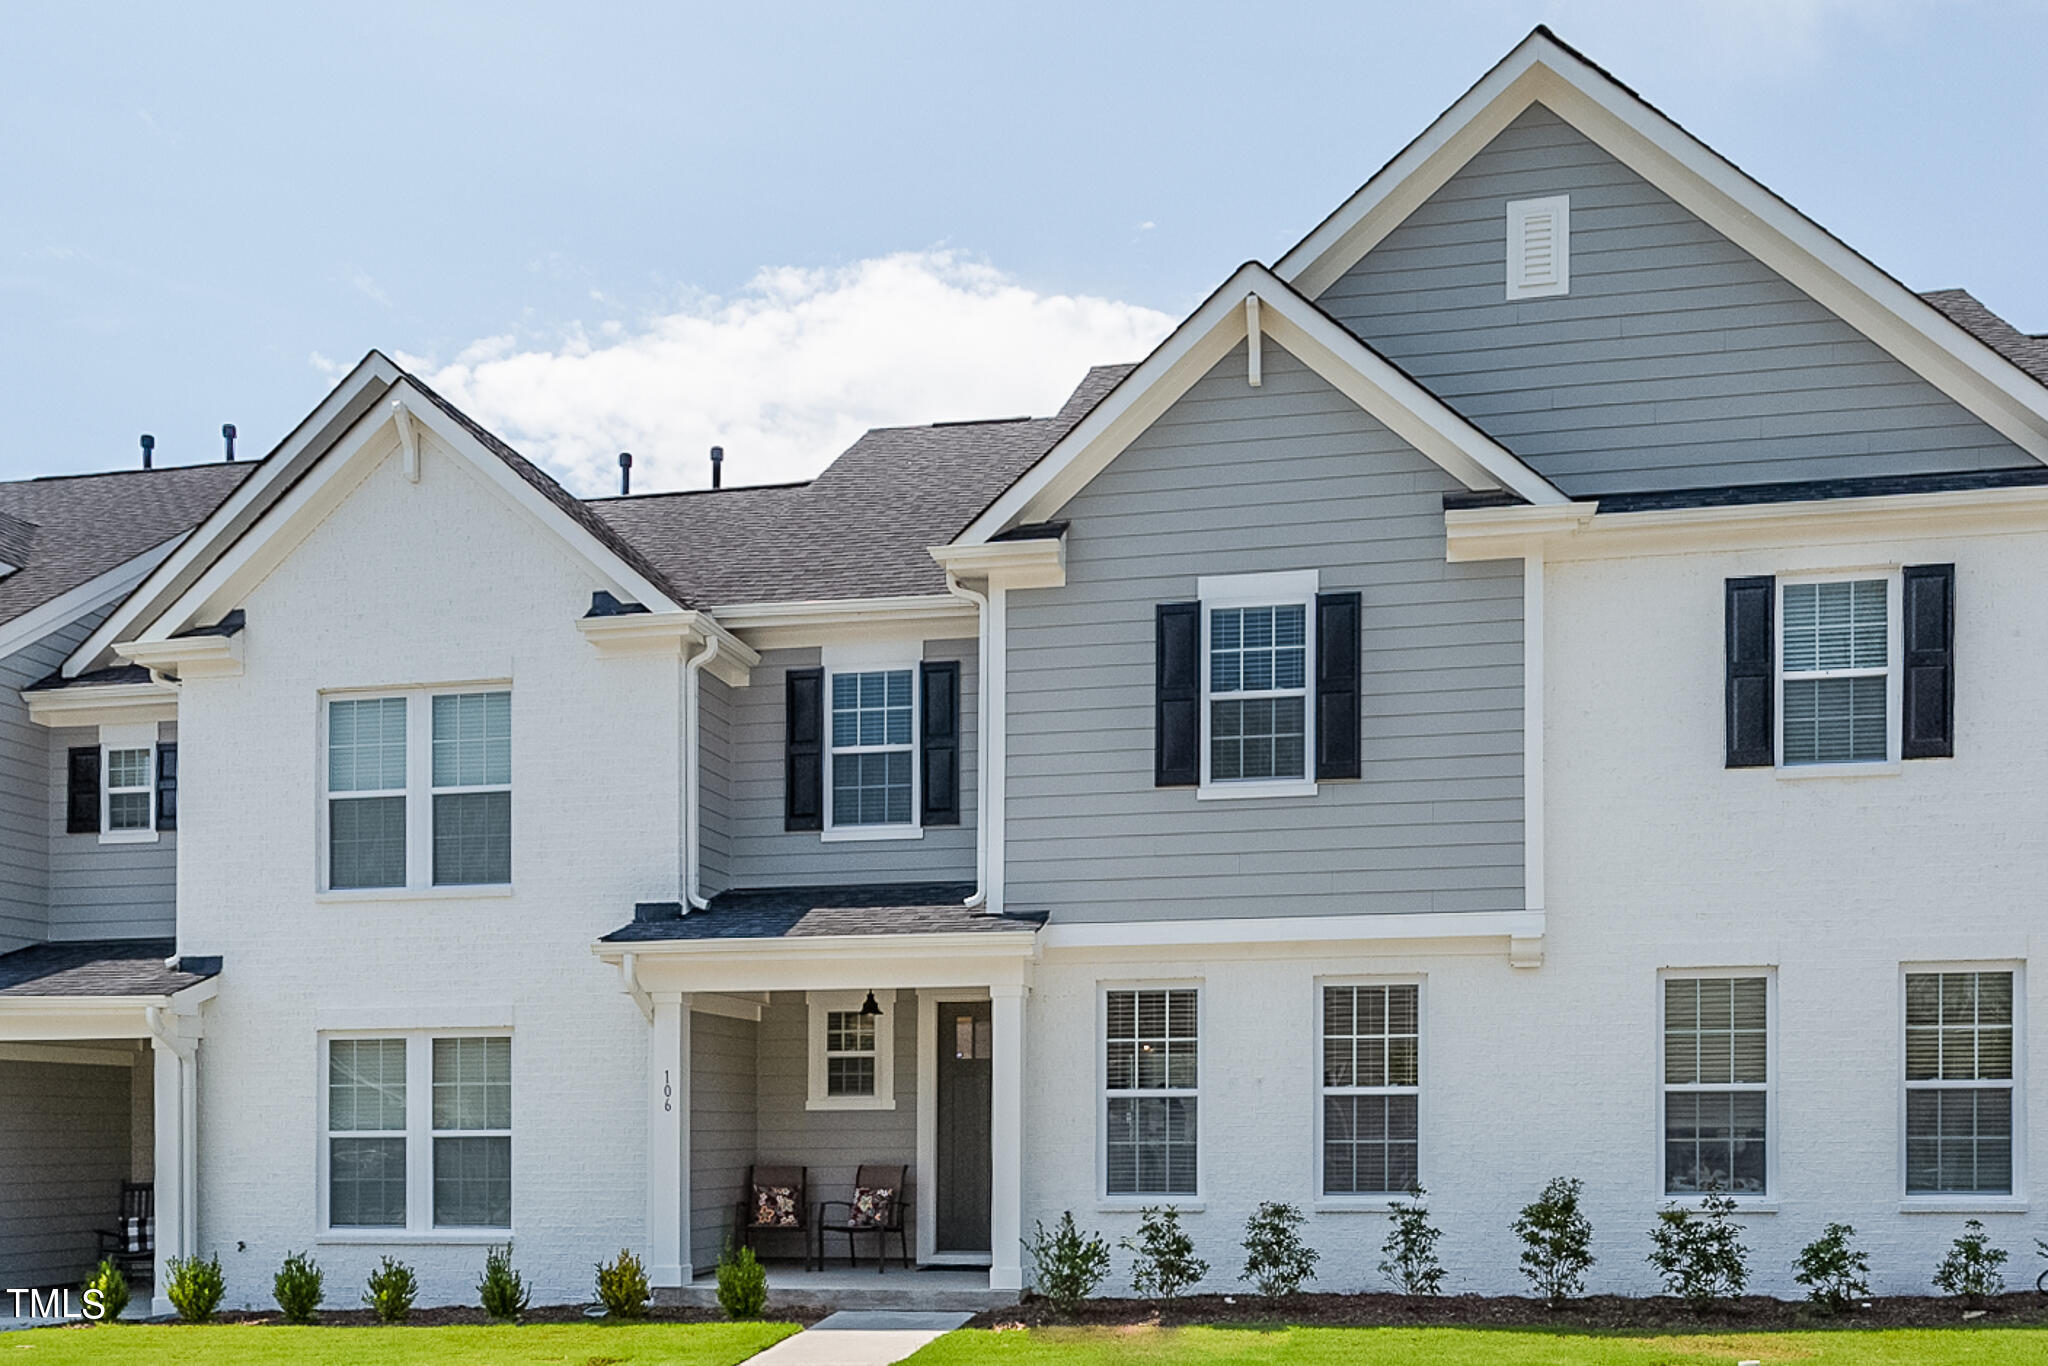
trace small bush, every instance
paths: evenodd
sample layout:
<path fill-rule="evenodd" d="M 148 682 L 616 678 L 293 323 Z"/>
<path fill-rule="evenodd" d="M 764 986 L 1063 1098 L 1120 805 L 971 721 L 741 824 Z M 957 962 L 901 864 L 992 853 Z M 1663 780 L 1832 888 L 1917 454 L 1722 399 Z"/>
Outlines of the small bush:
<path fill-rule="evenodd" d="M 488 1249 L 483 1272 L 477 1286 L 481 1307 L 490 1318 L 501 1322 L 515 1319 L 528 1308 L 529 1292 L 521 1277 L 513 1268 L 511 1258 L 512 1249 L 509 1244 Z"/>
<path fill-rule="evenodd" d="M 1169 1302 L 1199 1282 L 1209 1273 L 1209 1264 L 1195 1256 L 1192 1238 L 1181 1226 L 1177 1207 L 1148 1207 L 1141 1211 L 1140 1227 L 1136 1236 L 1122 1240 L 1120 1246 L 1133 1254 L 1132 1285 L 1138 1296 Z"/>
<path fill-rule="evenodd" d="M 1547 1183 L 1535 1201 L 1522 1209 L 1512 1228 L 1524 1245 L 1520 1260 L 1522 1270 L 1537 1291 L 1553 1309 L 1584 1294 L 1586 1274 L 1596 1261 L 1591 1249 L 1592 1225 L 1579 1206 L 1584 1183 L 1576 1179 L 1559 1177 Z"/>
<path fill-rule="evenodd" d="M 309 1324 L 315 1321 L 318 1307 L 322 1299 L 324 1276 L 317 1263 L 305 1253 L 289 1253 L 274 1278 L 273 1293 L 284 1320 L 287 1324 Z"/>
<path fill-rule="evenodd" d="M 165 1292 L 182 1320 L 189 1323 L 205 1323 L 213 1317 L 224 1295 L 225 1287 L 224 1276 L 217 1256 L 202 1261 L 195 1256 L 171 1258 L 168 1263 L 169 1276 Z"/>
<path fill-rule="evenodd" d="M 386 1256 L 381 1259 L 378 1269 L 369 1276 L 362 1302 L 373 1311 L 379 1322 L 385 1324 L 402 1324 L 408 1320 L 418 1289 L 415 1274 L 409 1266 Z"/>
<path fill-rule="evenodd" d="M 1965 1223 L 1965 1233 L 1956 1239 L 1938 1267 L 1933 1279 L 1935 1286 L 1947 1294 L 1960 1297 L 1970 1307 L 1978 1307 L 1989 1297 L 2004 1292 L 2004 1278 L 1999 1269 L 2008 1259 L 2007 1251 L 1990 1246 L 1981 1221 L 1969 1218 Z"/>
<path fill-rule="evenodd" d="M 1302 1240 L 1299 1230 L 1306 1220 L 1299 1208 L 1288 1204 L 1264 1202 L 1247 1220 L 1244 1242 L 1246 1265 L 1241 1279 L 1254 1283 L 1264 1296 L 1286 1296 L 1296 1294 L 1304 1283 L 1313 1279 L 1321 1254 Z"/>
<path fill-rule="evenodd" d="M 1794 1281 L 1808 1287 L 1808 1300 L 1830 1312 L 1838 1313 L 1846 1310 L 1856 1301 L 1869 1295 L 1868 1277 L 1869 1261 L 1867 1254 L 1850 1245 L 1856 1231 L 1848 1224 L 1828 1223 L 1820 1238 L 1802 1248 L 1796 1259 Z"/>
<path fill-rule="evenodd" d="M 1394 1283 L 1402 1293 L 1413 1295 L 1437 1295 L 1446 1273 L 1433 1249 L 1442 1232 L 1429 1223 L 1423 1187 L 1411 1187 L 1408 1200 L 1391 1203 L 1392 1225 L 1382 1247 L 1384 1259 L 1377 1268 Z"/>
<path fill-rule="evenodd" d="M 598 1264 L 596 1272 L 596 1289 L 598 1297 L 609 1315 L 624 1319 L 637 1319 L 645 1317 L 651 1295 L 646 1271 L 640 1259 L 628 1249 L 623 1249 L 612 1262 Z"/>
<path fill-rule="evenodd" d="M 1098 1234 L 1078 1231 L 1072 1212 L 1067 1210 L 1050 1233 L 1041 1222 L 1035 1222 L 1035 1236 L 1024 1244 L 1033 1264 L 1033 1282 L 1037 1291 L 1059 1314 L 1071 1316 L 1082 1302 L 1091 1296 L 1110 1270 L 1111 1258 L 1108 1242 Z"/>
<path fill-rule="evenodd" d="M 108 1323 L 117 1321 L 130 1300 L 130 1289 L 126 1276 L 113 1260 L 102 1260 L 83 1287 L 85 1305 L 89 1314 L 96 1305 L 100 1312 L 96 1322 Z"/>
<path fill-rule="evenodd" d="M 767 1281 L 765 1271 L 751 1247 L 743 1246 L 736 1248 L 729 1240 L 716 1266 L 716 1292 L 718 1303 L 729 1317 L 738 1321 L 762 1318 L 767 1303 Z"/>
<path fill-rule="evenodd" d="M 1657 1268 L 1668 1289 L 1700 1311 L 1724 1296 L 1740 1296 L 1747 1283 L 1747 1250 L 1731 1217 L 1737 1207 L 1731 1196 L 1715 1190 L 1704 1197 L 1698 1213 L 1678 1206 L 1667 1206 L 1650 1232 L 1653 1249 L 1646 1259 Z"/>

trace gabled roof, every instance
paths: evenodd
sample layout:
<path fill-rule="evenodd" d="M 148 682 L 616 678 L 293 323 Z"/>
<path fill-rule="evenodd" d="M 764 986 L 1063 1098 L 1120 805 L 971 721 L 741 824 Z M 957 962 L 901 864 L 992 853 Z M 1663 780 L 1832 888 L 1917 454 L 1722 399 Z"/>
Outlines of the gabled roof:
<path fill-rule="evenodd" d="M 1990 309 L 1965 289 L 1922 292 L 1920 296 L 1952 320 L 2044 385 L 2048 385 L 2048 335 L 2023 333 Z"/>
<path fill-rule="evenodd" d="M 1274 272 L 1313 299 L 1318 297 L 1532 104 L 1539 103 L 1825 307 L 2036 459 L 2048 461 L 2048 398 L 2037 375 L 1892 277 L 1681 127 L 1613 76 L 1540 26 L 1278 262 Z"/>

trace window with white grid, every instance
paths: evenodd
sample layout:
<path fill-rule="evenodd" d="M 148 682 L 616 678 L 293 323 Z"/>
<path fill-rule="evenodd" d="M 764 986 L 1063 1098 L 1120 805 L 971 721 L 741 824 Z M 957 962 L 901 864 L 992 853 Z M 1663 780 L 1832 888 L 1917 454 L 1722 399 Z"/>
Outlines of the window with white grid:
<path fill-rule="evenodd" d="M 1663 1091 L 1664 1191 L 1671 1195 L 1699 1195 L 1714 1191 L 1743 1195 L 1763 1195 L 1769 1186 L 1768 1137 L 1770 1118 L 1769 978 L 1761 975 L 1668 976 L 1663 983 Z"/>
<path fill-rule="evenodd" d="M 2009 970 L 1907 972 L 1905 979 L 1905 1167 L 1907 1194 L 2011 1194 L 2014 1188 L 2015 974 Z"/>
<path fill-rule="evenodd" d="M 831 778 L 830 825 L 834 828 L 908 826 L 914 824 L 915 670 L 905 668 L 836 672 L 831 675 L 830 700 Z"/>
<path fill-rule="evenodd" d="M 1419 1185 L 1420 1019 L 1418 983 L 1323 986 L 1321 994 L 1321 1165 L 1323 1194 L 1336 1197 L 1405 1193 Z"/>
<path fill-rule="evenodd" d="M 499 689 L 457 692 L 414 691 L 390 695 L 329 697 L 324 707 L 326 781 L 324 887 L 332 891 L 509 885 L 511 880 L 512 734 L 510 691 Z"/>
<path fill-rule="evenodd" d="M 154 746 L 144 747 L 109 747 L 105 749 L 104 818 L 102 829 L 107 832 L 145 832 L 153 829 L 154 789 Z"/>
<path fill-rule="evenodd" d="M 1785 766 L 1881 762 L 1892 757 L 1893 592 L 1890 577 L 1784 581 L 1781 586 L 1780 713 L 1780 760 Z"/>
<path fill-rule="evenodd" d="M 1110 1196 L 1195 1195 L 1198 1189 L 1199 1012 L 1197 988 L 1111 989 L 1105 999 L 1105 1191 Z"/>
<path fill-rule="evenodd" d="M 334 1230 L 400 1230 L 423 1236 L 438 1230 L 506 1230 L 512 1226 L 512 1044 L 504 1034 L 439 1035 L 408 1030 L 385 1037 L 328 1037 L 323 1044 L 326 1140 L 322 1164 L 327 1227 Z"/>

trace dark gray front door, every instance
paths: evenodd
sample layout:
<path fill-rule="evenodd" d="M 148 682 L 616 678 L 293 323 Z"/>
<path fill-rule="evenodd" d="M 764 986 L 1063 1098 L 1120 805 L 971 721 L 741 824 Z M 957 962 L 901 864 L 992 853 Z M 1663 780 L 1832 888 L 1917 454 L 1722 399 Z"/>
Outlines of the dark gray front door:
<path fill-rule="evenodd" d="M 938 1003 L 938 1042 L 936 1251 L 989 1253 L 991 1188 L 990 1131 L 992 1083 L 991 1010 L 989 1002 L 943 1002 Z"/>

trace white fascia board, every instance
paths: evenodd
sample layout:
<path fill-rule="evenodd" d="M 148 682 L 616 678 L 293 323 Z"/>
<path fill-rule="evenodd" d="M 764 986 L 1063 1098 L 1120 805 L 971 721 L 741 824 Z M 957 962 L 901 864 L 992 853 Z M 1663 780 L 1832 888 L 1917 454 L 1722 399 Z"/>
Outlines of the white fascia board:
<path fill-rule="evenodd" d="M 622 614 L 614 616 L 578 618 L 577 629 L 603 654 L 681 654 L 716 639 L 720 650 L 707 667 L 715 676 L 732 687 L 747 687 L 752 669 L 760 663 L 759 653 L 706 612 L 689 610 Z"/>
<path fill-rule="evenodd" d="M 910 623 L 972 623 L 977 616 L 973 606 L 948 594 L 932 594 L 852 599 L 816 600 L 722 605 L 711 609 L 718 622 L 729 629 L 751 631 L 786 628 L 797 629 L 897 622 Z"/>
<path fill-rule="evenodd" d="M 1066 581 L 1066 558 L 1064 535 L 996 542 L 974 545 L 947 545 L 928 547 L 928 551 L 939 565 L 957 577 L 986 579 L 1007 589 L 1063 587 Z"/>
<path fill-rule="evenodd" d="M 901 935 L 809 936 L 751 939 L 597 942 L 590 947 L 599 960 L 619 965 L 630 954 L 640 986 L 648 992 L 712 992 L 727 995 L 758 991 L 899 989 L 1026 984 L 1039 951 L 1037 930 Z"/>
<path fill-rule="evenodd" d="M 150 1038 L 149 1009 L 170 1009 L 173 999 L 170 995 L 110 997 L 0 997 L 0 1042 L 52 1042 Z"/>
<path fill-rule="evenodd" d="M 129 593 L 172 554 L 184 537 L 175 537 L 127 561 L 5 623 L 0 623 L 0 658 L 4 658 L 58 630 L 108 602 Z M 75 671 L 65 668 L 66 676 L 75 676 Z"/>
<path fill-rule="evenodd" d="M 1532 103 L 1539 103 L 1804 292 L 2036 459 L 2048 462 L 2048 389 L 1851 248 L 1631 92 L 1541 32 L 1532 34 L 1296 247 L 1279 260 L 1275 273 L 1314 300 L 1406 219 Z"/>
<path fill-rule="evenodd" d="M 984 546 L 1008 526 L 1048 520 L 1248 335 L 1245 298 L 1254 294 L 1263 301 L 1258 313 L 1261 329 L 1341 392 L 1474 491 L 1508 489 L 1532 503 L 1557 504 L 1567 500 L 1553 486 L 1257 263 L 1246 263 L 1099 405 L 955 540 L 954 546 Z"/>
<path fill-rule="evenodd" d="M 169 685 L 150 682 L 23 692 L 32 722 L 52 728 L 174 721 L 177 714 L 177 690 Z"/>

